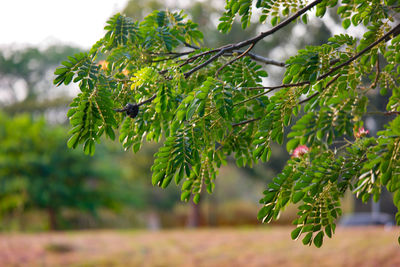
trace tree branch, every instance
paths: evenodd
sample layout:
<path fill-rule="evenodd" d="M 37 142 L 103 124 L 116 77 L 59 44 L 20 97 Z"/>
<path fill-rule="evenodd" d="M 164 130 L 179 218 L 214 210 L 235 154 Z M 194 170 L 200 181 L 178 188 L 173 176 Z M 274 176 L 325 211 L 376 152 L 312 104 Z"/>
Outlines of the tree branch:
<path fill-rule="evenodd" d="M 153 96 L 148 99 L 141 102 L 136 105 L 140 106 L 147 103 L 151 102 L 156 98 L 157 94 L 154 94 Z"/>
<path fill-rule="evenodd" d="M 248 40 L 235 44 L 228 45 L 220 48 L 204 52 L 197 55 L 186 60 L 183 65 L 188 63 L 199 57 L 212 53 L 219 52 L 205 62 L 184 73 L 185 78 L 189 77 L 194 72 L 206 66 L 224 54 L 224 53 L 231 52 L 235 49 L 241 48 L 246 45 L 255 44 L 263 38 L 275 32 L 288 24 L 288 23 L 316 5 L 322 1 L 315 1 L 299 11 L 294 15 L 275 27 L 269 31 L 262 33 L 258 36 Z M 400 23 L 398 25 L 385 34 L 380 38 L 346 61 L 331 69 L 321 76 L 317 78 L 317 81 L 323 80 L 338 70 L 354 61 L 381 42 L 390 40 L 400 33 Z M 277 89 L 307 85 L 311 84 L 310 80 L 292 84 L 283 84 L 278 86 L 260 87 L 249 87 L 248 90 L 257 89 L 269 89 L 266 91 L 260 93 L 238 103 L 234 104 L 234 106 L 240 105 L 255 99 Z M 237 126 L 249 123 L 257 120 L 261 118 L 255 118 L 234 124 L 231 126 Z M 315 92 L 314 94 L 299 102 L 299 105 L 317 96 L 320 92 Z M 341 74 L 337 74 L 327 85 L 324 89 L 328 88 Z M 387 115 L 398 114 L 396 111 L 391 113 Z M 249 52 L 249 49 L 245 51 Z M 206 115 L 207 116 L 214 112 Z"/>
<path fill-rule="evenodd" d="M 268 36 L 271 35 L 279 30 L 283 28 L 302 15 L 318 4 L 322 2 L 322 0 L 316 0 L 298 11 L 290 17 L 271 29 L 258 35 L 258 36 L 252 38 L 235 44 L 233 49 L 239 49 L 254 43 L 255 44 L 259 41 Z"/>
<path fill-rule="evenodd" d="M 378 44 L 383 41 L 388 41 L 399 34 L 400 32 L 400 24 L 398 24 L 398 25 L 384 35 L 380 38 L 365 48 L 354 56 L 349 59 L 341 64 L 333 68 L 329 71 L 323 75 L 318 78 L 318 80 L 321 80 L 327 77 L 336 71 L 349 64 L 358 58 L 371 49 Z M 390 35 L 394 34 L 394 36 Z"/>
<path fill-rule="evenodd" d="M 286 26 L 298 18 L 312 8 L 323 1 L 321 0 L 316 0 L 298 11 L 290 17 L 285 20 L 279 24 L 269 30 L 258 35 L 254 37 L 237 43 L 228 45 L 212 50 L 201 53 L 190 58 L 185 61 L 181 66 L 185 65 L 202 56 L 217 52 L 218 53 L 205 62 L 184 73 L 185 78 L 187 78 L 192 74 L 198 70 L 206 66 L 217 59 L 225 53 L 245 47 L 250 45 L 254 46 L 258 42 L 268 36 L 278 31 Z"/>
<path fill-rule="evenodd" d="M 280 67 L 284 67 L 287 65 L 283 62 L 278 61 L 268 58 L 264 57 L 260 55 L 250 52 L 249 52 L 245 55 L 256 61 L 266 64 L 267 65 L 274 65 Z M 234 51 L 227 53 L 223 54 L 225 55 L 232 56 L 234 52 L 235 53 L 241 54 L 245 51 L 241 50 L 234 50 Z"/>
<path fill-rule="evenodd" d="M 266 58 L 261 56 L 250 52 L 246 54 L 252 59 L 259 62 L 269 65 L 274 65 L 280 67 L 284 67 L 287 65 L 283 62 L 276 61 L 268 58 Z"/>
<path fill-rule="evenodd" d="M 190 44 L 186 42 L 183 42 L 183 44 L 187 47 L 197 50 L 197 49 L 201 49 L 200 48 L 194 45 Z"/>
<path fill-rule="evenodd" d="M 184 73 L 184 77 L 187 78 L 192 74 L 198 70 L 206 66 L 217 59 L 225 53 L 225 52 L 230 51 L 231 46 L 226 46 L 228 47 L 224 48 L 221 50 L 216 54 L 209 59 L 203 63 Z"/>
<path fill-rule="evenodd" d="M 397 26 L 392 29 L 380 38 L 346 61 L 333 68 L 326 73 L 319 77 L 318 77 L 317 81 L 319 81 L 326 78 L 333 73 L 345 66 L 348 65 L 355 60 L 371 49 L 378 44 L 383 41 L 388 41 L 400 33 L 400 24 L 397 25 Z M 309 80 L 298 84 L 289 84 L 273 87 L 270 88 L 277 88 L 292 87 L 301 85 L 310 84 Z M 313 98 L 319 94 L 319 92 L 317 92 L 305 99 L 299 102 L 299 104 L 301 104 L 308 101 Z M 327 85 L 324 89 L 324 90 L 330 86 L 339 76 L 339 74 L 337 74 L 332 80 L 327 83 Z M 253 87 L 256 89 L 263 89 L 261 88 Z"/>

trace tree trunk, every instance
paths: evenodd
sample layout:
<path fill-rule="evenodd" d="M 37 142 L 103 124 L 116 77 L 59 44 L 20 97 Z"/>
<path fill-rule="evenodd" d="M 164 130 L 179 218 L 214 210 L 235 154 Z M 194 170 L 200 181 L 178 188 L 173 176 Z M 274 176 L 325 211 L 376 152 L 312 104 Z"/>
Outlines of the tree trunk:
<path fill-rule="evenodd" d="M 53 230 L 58 230 L 57 215 L 57 214 L 56 210 L 52 208 L 49 208 L 47 209 L 48 213 L 49 224 L 50 230 L 55 231 Z"/>
<path fill-rule="evenodd" d="M 195 228 L 200 226 L 201 212 L 200 207 L 201 203 L 201 199 L 198 204 L 196 204 L 192 202 L 190 208 L 189 214 L 188 216 L 187 227 L 191 228 Z"/>

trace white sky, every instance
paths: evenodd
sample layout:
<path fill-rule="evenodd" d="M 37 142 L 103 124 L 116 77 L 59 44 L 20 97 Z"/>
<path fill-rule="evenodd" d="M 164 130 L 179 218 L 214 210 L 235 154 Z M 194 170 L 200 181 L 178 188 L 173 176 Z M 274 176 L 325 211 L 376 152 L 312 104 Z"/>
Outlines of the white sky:
<path fill-rule="evenodd" d="M 15 47 L 27 45 L 42 46 L 57 43 L 64 43 L 79 46 L 85 48 L 90 48 L 96 41 L 102 37 L 104 33 L 103 29 L 108 18 L 120 11 L 124 8 L 129 0 L 0 0 L 0 46 L 11 46 Z"/>

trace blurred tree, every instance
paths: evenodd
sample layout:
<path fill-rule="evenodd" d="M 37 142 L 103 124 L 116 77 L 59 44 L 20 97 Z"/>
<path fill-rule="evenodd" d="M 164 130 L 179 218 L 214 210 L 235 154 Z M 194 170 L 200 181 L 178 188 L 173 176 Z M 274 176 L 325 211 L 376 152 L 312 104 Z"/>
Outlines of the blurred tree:
<path fill-rule="evenodd" d="M 17 50 L 10 48 L 6 48 L 0 51 L 0 108 L 9 113 L 15 114 L 20 112 L 41 113 L 50 110 L 54 111 L 60 109 L 65 110 L 70 100 L 74 95 L 65 90 L 59 90 L 57 91 L 51 90 L 53 75 L 52 70 L 58 64 L 67 56 L 81 51 L 79 48 L 59 45 L 60 46 L 51 46 L 44 50 L 34 47 L 30 47 Z"/>
<path fill-rule="evenodd" d="M 65 128 L 48 126 L 43 119 L 34 122 L 29 115 L 20 115 L 13 117 L 9 117 L 3 113 L 0 113 L 0 207 L 0 215 L 8 214 L 29 209 L 40 209 L 48 211 L 49 227 L 54 230 L 60 228 L 60 215 L 62 210 L 68 208 L 95 213 L 98 208 L 103 207 L 118 209 L 124 204 L 134 201 L 133 197 L 127 198 L 123 196 L 125 187 L 121 182 L 121 173 L 112 162 L 107 162 L 112 159 L 109 151 L 102 153 L 94 158 L 91 158 L 67 149 L 65 143 L 66 137 Z"/>

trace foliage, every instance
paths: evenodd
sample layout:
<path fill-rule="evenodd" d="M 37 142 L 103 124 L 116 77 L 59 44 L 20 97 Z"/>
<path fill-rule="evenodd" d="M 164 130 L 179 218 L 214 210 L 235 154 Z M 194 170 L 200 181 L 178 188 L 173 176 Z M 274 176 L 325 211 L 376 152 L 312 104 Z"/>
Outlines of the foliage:
<path fill-rule="evenodd" d="M 300 203 L 292 239 L 301 237 L 304 244 L 322 245 L 324 236 L 331 237 L 335 230 L 336 220 L 341 213 L 340 199 L 348 189 L 366 202 L 371 196 L 378 201 L 382 185 L 394 194 L 394 203 L 400 207 L 399 157 L 400 137 L 399 73 L 400 25 L 395 26 L 394 17 L 398 11 L 398 1 L 341 1 L 332 0 L 298 1 L 248 0 L 234 1 L 228 0 L 218 28 L 223 32 L 228 32 L 236 16 L 240 16 L 243 29 L 251 25 L 253 13 L 259 14 L 259 21 L 272 25 L 270 29 L 248 39 L 216 48 L 198 48 L 203 36 L 197 29 L 197 25 L 189 20 L 180 12 L 154 11 L 140 23 L 118 13 L 107 22 L 105 36 L 93 46 L 89 53 L 72 56 L 56 72 L 55 84 L 78 82 L 82 93 L 72 102 L 68 115 L 73 126 L 69 146 L 83 145 L 85 153 L 93 155 L 95 144 L 103 134 L 114 140 L 115 129 L 120 128 L 119 139 L 125 149 L 139 150 L 144 139 L 164 143 L 154 157 L 152 183 L 165 188 L 173 180 L 182 187 L 182 200 L 199 201 L 200 193 L 204 188 L 211 194 L 218 169 L 230 154 L 234 157 L 238 166 L 249 166 L 270 160 L 272 142 L 283 144 L 287 139 L 287 149 L 290 154 L 299 146 L 306 146 L 302 153 L 294 153 L 284 169 L 268 186 L 261 201 L 262 207 L 257 217 L 266 222 L 276 218 L 289 203 Z M 283 64 L 249 52 L 261 41 L 278 32 L 292 22 L 307 24 L 311 12 L 322 19 L 328 10 L 337 10 L 345 30 L 351 26 L 365 32 L 361 40 L 346 33 L 333 36 L 320 46 L 307 46 Z M 377 88 L 388 97 L 387 110 L 373 112 L 381 116 L 397 116 L 375 137 L 367 137 L 362 129 L 369 102 L 368 98 Z M 269 75 L 260 64 L 272 64 L 286 69 L 280 86 L 263 86 L 263 81 Z M 140 113 L 133 119 L 122 112 L 128 103 L 138 103 Z M 400 212 L 396 218 L 400 225 Z M 262 12 L 252 12 L 254 7 Z"/>

